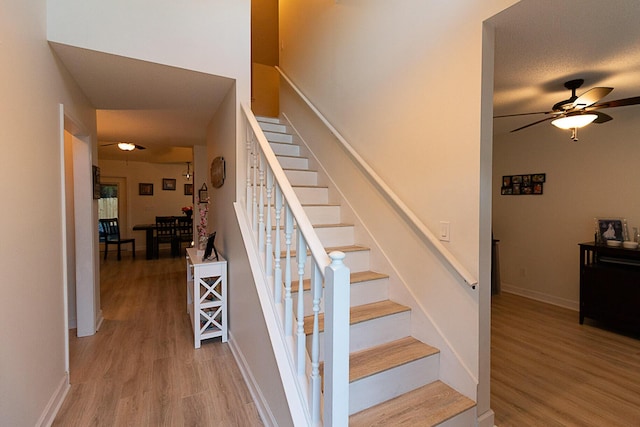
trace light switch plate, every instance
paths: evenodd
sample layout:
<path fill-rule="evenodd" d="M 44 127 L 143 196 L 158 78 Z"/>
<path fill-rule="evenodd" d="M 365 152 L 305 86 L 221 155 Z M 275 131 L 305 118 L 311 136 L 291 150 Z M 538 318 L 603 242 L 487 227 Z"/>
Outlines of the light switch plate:
<path fill-rule="evenodd" d="M 448 221 L 440 221 L 440 227 L 439 240 L 449 242 L 450 240 L 450 222 Z"/>

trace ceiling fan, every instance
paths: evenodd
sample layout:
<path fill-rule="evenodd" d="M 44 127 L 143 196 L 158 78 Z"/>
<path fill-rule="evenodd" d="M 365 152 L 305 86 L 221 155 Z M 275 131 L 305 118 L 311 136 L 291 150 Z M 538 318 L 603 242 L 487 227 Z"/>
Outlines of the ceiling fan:
<path fill-rule="evenodd" d="M 544 114 L 549 116 L 544 118 L 520 127 L 510 132 L 515 132 L 546 121 L 551 120 L 553 125 L 562 129 L 572 129 L 571 139 L 577 142 L 577 129 L 585 126 L 591 123 L 604 123 L 613 119 L 611 116 L 596 110 L 607 108 L 635 105 L 640 104 L 640 96 L 598 103 L 603 98 L 609 94 L 614 88 L 608 87 L 595 87 L 591 89 L 579 96 L 576 95 L 576 90 L 584 84 L 584 79 L 575 79 L 566 82 L 564 86 L 571 91 L 571 97 L 555 104 L 550 111 L 512 114 L 495 116 L 493 118 L 500 118 L 539 114 Z"/>
<path fill-rule="evenodd" d="M 135 149 L 142 150 L 146 149 L 146 147 L 136 144 L 128 142 L 118 142 L 116 143 L 103 144 L 102 146 L 105 147 L 110 146 L 117 145 L 120 150 L 125 151 L 132 151 Z"/>

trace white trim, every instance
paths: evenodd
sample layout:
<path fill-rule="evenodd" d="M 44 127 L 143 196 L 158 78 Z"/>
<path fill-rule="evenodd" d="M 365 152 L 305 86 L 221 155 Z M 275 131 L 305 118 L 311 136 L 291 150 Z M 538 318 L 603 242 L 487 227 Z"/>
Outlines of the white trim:
<path fill-rule="evenodd" d="M 234 202 L 233 204 L 241 233 L 256 286 L 256 291 L 259 299 L 280 375 L 294 425 L 298 426 L 311 425 L 309 414 L 304 411 L 304 391 L 300 390 L 296 378 L 292 375 L 294 363 L 291 359 L 287 349 L 289 345 L 278 326 L 277 314 L 272 306 L 267 290 L 268 286 L 264 281 L 265 274 L 263 270 L 260 255 L 254 250 L 257 246 L 253 240 L 253 233 L 250 228 L 246 212 L 239 202 Z"/>
<path fill-rule="evenodd" d="M 228 342 L 232 353 L 251 395 L 261 419 L 265 427 L 274 427 L 278 425 L 267 401 L 252 373 L 251 369 L 239 347 L 237 345 L 230 330 Z"/>
<path fill-rule="evenodd" d="M 70 388 L 68 370 L 61 380 L 59 385 L 54 392 L 40 417 L 36 423 L 36 427 L 47 427 L 51 426 L 60 408 L 61 407 Z"/>
<path fill-rule="evenodd" d="M 59 128 L 60 150 L 60 166 L 61 188 L 61 245 L 62 267 L 63 300 L 64 322 L 64 333 L 65 371 L 70 372 L 69 351 L 69 331 L 70 323 L 69 318 L 68 295 L 68 261 L 67 230 L 66 179 L 64 127 L 64 105 L 59 103 Z M 72 322 L 74 328 L 77 324 L 77 320 L 75 317 Z"/>
<path fill-rule="evenodd" d="M 401 215 L 419 232 L 419 235 L 429 242 L 442 256 L 453 269 L 454 269 L 467 285 L 475 289 L 478 284 L 478 280 L 466 269 L 417 217 L 379 176 L 371 167 L 355 150 L 300 90 L 277 65 L 276 68 L 283 78 L 325 125 L 336 138 L 361 169 L 373 182 L 376 187 L 391 201 L 392 205 L 396 207 Z"/>
<path fill-rule="evenodd" d="M 539 292 L 524 288 L 519 287 L 502 282 L 501 285 L 501 291 L 521 296 L 538 301 L 550 304 L 569 309 L 573 311 L 579 311 L 579 302 Z"/>

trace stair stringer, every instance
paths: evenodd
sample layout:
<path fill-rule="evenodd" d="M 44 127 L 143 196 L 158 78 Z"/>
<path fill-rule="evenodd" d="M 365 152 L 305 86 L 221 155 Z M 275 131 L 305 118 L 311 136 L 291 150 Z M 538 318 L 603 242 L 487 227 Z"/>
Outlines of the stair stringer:
<path fill-rule="evenodd" d="M 308 155 L 310 164 L 318 173 L 318 183 L 329 187 L 329 202 L 342 205 L 341 213 L 343 222 L 353 223 L 355 227 L 355 238 L 358 243 L 371 248 L 370 263 L 371 269 L 384 272 L 389 275 L 389 299 L 412 308 L 411 321 L 411 333 L 416 339 L 438 348 L 440 352 L 440 360 L 439 379 L 473 400 L 477 400 L 477 393 L 478 381 L 472 370 L 465 362 L 433 317 L 428 312 L 427 308 L 420 302 L 419 298 L 409 285 L 400 272 L 403 267 L 395 265 L 374 235 L 356 211 L 338 184 L 334 181 L 309 144 L 289 119 L 287 113 L 281 113 L 281 119 L 295 135 L 294 139 L 301 147 L 303 152 Z M 451 275 L 451 270 L 443 264 L 440 271 L 432 271 L 428 272 L 438 280 Z M 460 288 L 459 292 L 463 301 L 469 293 L 468 289 Z M 469 304 L 468 309 L 476 312 L 477 318 L 477 305 Z M 399 216 L 397 221 L 403 221 Z"/>

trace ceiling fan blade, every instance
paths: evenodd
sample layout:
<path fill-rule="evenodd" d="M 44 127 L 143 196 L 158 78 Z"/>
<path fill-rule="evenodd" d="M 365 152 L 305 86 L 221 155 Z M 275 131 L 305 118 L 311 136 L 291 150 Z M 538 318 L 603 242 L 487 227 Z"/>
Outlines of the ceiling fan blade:
<path fill-rule="evenodd" d="M 146 147 L 135 144 L 135 148 L 139 150 L 143 150 L 147 148 Z"/>
<path fill-rule="evenodd" d="M 640 104 L 640 96 L 635 96 L 637 97 L 633 97 L 616 100 L 606 102 L 593 105 L 588 109 L 590 110 L 618 107 L 624 106 L 635 105 Z"/>
<path fill-rule="evenodd" d="M 581 95 L 573 102 L 573 108 L 577 108 L 581 109 L 592 105 L 610 93 L 614 89 L 610 87 L 595 87 Z"/>
<path fill-rule="evenodd" d="M 493 118 L 499 118 L 512 117 L 528 115 L 541 114 L 550 114 L 554 112 L 546 111 L 542 111 L 544 112 L 537 112 L 521 113 L 511 114 L 494 116 Z"/>
<path fill-rule="evenodd" d="M 537 121 L 518 128 L 511 131 L 511 133 L 521 130 L 540 123 L 556 118 L 555 114 L 554 116 L 547 117 L 543 119 Z"/>
<path fill-rule="evenodd" d="M 598 116 L 594 121 L 593 123 L 598 123 L 598 124 L 607 122 L 614 119 L 612 117 L 604 113 L 598 112 L 593 112 L 593 114 L 595 114 Z"/>

